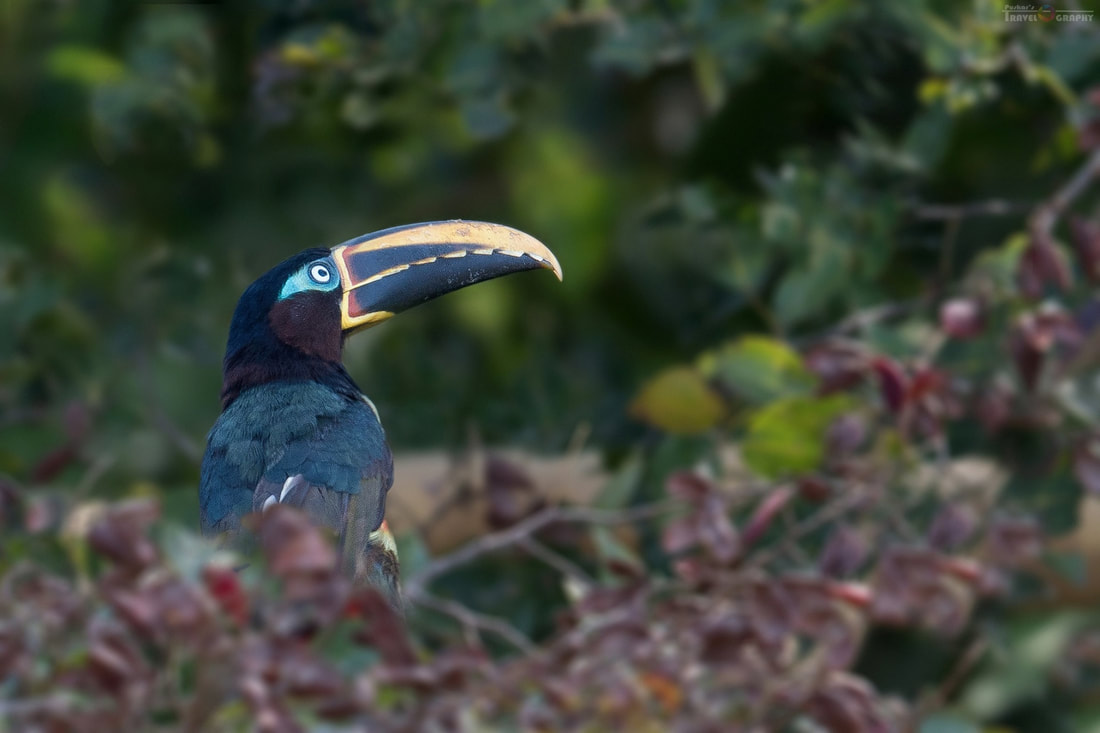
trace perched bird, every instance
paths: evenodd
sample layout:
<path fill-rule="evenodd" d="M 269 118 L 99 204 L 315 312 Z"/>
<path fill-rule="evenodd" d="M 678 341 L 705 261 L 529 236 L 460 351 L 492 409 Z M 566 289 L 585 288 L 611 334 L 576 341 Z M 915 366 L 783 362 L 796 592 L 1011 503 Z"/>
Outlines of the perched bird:
<path fill-rule="evenodd" d="M 397 603 L 397 555 L 384 522 L 386 497 L 393 480 L 393 461 L 376 408 L 357 386 L 341 362 L 344 340 L 349 334 L 384 321 L 396 313 L 462 287 L 510 273 L 539 268 L 549 268 L 561 279 L 561 269 L 552 252 L 534 238 L 512 228 L 480 222 L 450 221 L 403 226 L 369 234 L 328 249 L 310 249 L 289 258 L 256 280 L 241 296 L 232 319 L 223 366 L 222 412 L 209 434 L 201 471 L 199 495 L 202 533 L 241 543 L 241 517 L 281 503 L 298 507 L 339 536 L 342 570 L 357 581 L 375 585 Z"/>

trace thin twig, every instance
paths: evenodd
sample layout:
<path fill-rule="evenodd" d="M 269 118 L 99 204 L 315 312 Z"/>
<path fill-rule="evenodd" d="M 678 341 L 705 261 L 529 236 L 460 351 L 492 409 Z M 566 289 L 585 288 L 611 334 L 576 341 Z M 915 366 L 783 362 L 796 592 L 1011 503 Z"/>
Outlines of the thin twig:
<path fill-rule="evenodd" d="M 467 631 L 476 630 L 492 633 L 507 641 L 524 654 L 530 656 L 536 652 L 536 646 L 521 632 L 503 619 L 477 612 L 458 602 L 436 596 L 421 590 L 407 593 L 408 599 L 413 603 L 449 616 L 459 621 Z"/>
<path fill-rule="evenodd" d="M 908 730 L 917 730 L 917 723 L 930 713 L 941 708 L 951 700 L 959 688 L 984 656 L 989 646 L 988 640 L 983 637 L 978 637 L 971 642 L 953 666 L 942 683 L 922 699 L 914 706 L 911 718 L 913 723 Z"/>
<path fill-rule="evenodd" d="M 406 587 L 410 595 L 422 592 L 433 580 L 484 555 L 519 543 L 545 527 L 557 523 L 583 523 L 603 525 L 624 524 L 665 514 L 677 504 L 673 502 L 660 502 L 619 510 L 613 510 L 585 507 L 549 507 L 538 512 L 507 529 L 486 535 L 470 542 L 454 552 L 434 560 L 407 581 Z"/>
<path fill-rule="evenodd" d="M 115 455 L 99 455 L 80 479 L 72 493 L 77 497 L 85 497 L 103 475 L 113 466 L 116 461 Z"/>
<path fill-rule="evenodd" d="M 1100 149 L 1097 149 L 1064 185 L 1056 191 L 1054 195 L 1035 210 L 1030 221 L 1030 227 L 1033 234 L 1049 235 L 1059 218 L 1065 211 L 1085 190 L 1089 185 L 1100 173 Z"/>
<path fill-rule="evenodd" d="M 584 570 L 564 556 L 548 547 L 532 536 L 525 536 L 519 542 L 519 546 L 534 557 L 553 568 L 565 577 L 572 579 L 587 587 L 591 587 L 593 583 L 592 579 Z"/>
<path fill-rule="evenodd" d="M 141 386 L 146 398 L 146 406 L 149 411 L 149 416 L 157 429 L 191 462 L 197 464 L 201 462 L 203 453 L 201 447 L 183 430 L 171 419 L 165 410 L 154 385 L 154 381 L 147 358 L 142 357 L 138 359 L 137 366 Z"/>
<path fill-rule="evenodd" d="M 766 548 L 752 557 L 752 563 L 759 565 L 763 565 L 783 554 L 800 539 L 864 504 L 868 499 L 867 495 L 858 491 L 851 491 L 827 503 L 814 513 L 784 533 L 783 538 L 778 542 Z"/>
<path fill-rule="evenodd" d="M 958 204 L 920 204 L 913 207 L 912 211 L 915 217 L 923 220 L 957 222 L 965 218 L 977 216 L 1004 216 L 1024 213 L 1030 208 L 1029 204 L 993 199 L 991 200 Z"/>

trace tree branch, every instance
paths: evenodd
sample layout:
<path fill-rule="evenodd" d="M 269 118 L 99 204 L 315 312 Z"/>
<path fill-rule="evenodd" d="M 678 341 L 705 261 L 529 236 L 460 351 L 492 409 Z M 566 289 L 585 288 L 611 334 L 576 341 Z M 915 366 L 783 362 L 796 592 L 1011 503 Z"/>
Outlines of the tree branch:
<path fill-rule="evenodd" d="M 619 510 L 612 510 L 584 507 L 549 507 L 536 513 L 507 529 L 481 537 L 466 544 L 456 551 L 432 561 L 405 583 L 406 591 L 410 597 L 421 593 L 435 579 L 486 554 L 520 543 L 545 527 L 557 523 L 583 523 L 603 525 L 624 524 L 655 517 L 667 512 L 677 504 L 673 502 L 661 502 Z"/>
<path fill-rule="evenodd" d="M 503 619 L 477 612 L 456 601 L 442 598 L 418 589 L 407 594 L 410 601 L 415 604 L 452 617 L 460 623 L 468 630 L 478 630 L 492 633 L 506 640 L 522 653 L 529 656 L 536 652 L 536 647 L 524 634 Z"/>
<path fill-rule="evenodd" d="M 533 556 L 556 570 L 565 577 L 570 578 L 586 587 L 593 586 L 593 579 L 577 565 L 559 553 L 553 550 L 532 536 L 526 536 L 519 541 L 519 546 Z"/>
<path fill-rule="evenodd" d="M 1030 221 L 1030 228 L 1033 235 L 1049 235 L 1060 217 L 1071 204 L 1086 190 L 1089 185 L 1100 173 L 1100 149 L 1096 149 L 1086 161 L 1068 181 L 1049 199 L 1038 207 L 1033 214 Z"/>
<path fill-rule="evenodd" d="M 914 206 L 912 210 L 916 218 L 923 220 L 956 222 L 964 218 L 979 216 L 1004 216 L 1023 213 L 1030 208 L 1028 204 L 997 199 L 993 199 L 985 201 L 971 202 L 959 204 L 919 204 Z"/>

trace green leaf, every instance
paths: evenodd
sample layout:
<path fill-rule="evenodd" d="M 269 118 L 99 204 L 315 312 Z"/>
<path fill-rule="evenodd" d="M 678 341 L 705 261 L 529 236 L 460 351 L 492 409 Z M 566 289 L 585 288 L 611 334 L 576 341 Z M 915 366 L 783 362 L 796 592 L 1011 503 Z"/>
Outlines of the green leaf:
<path fill-rule="evenodd" d="M 591 529 L 590 533 L 600 561 L 601 581 L 610 582 L 621 579 L 621 575 L 615 573 L 608 569 L 608 565 L 612 562 L 634 568 L 640 572 L 644 572 L 644 563 L 636 552 L 623 543 L 611 528 L 596 526 Z"/>
<path fill-rule="evenodd" d="M 645 384 L 631 405 L 630 410 L 631 415 L 653 426 L 672 433 L 694 434 L 703 432 L 716 426 L 725 414 L 725 407 L 721 398 L 706 381 L 700 372 L 690 367 L 673 367 L 662 372 Z"/>
<path fill-rule="evenodd" d="M 851 407 L 852 399 L 845 395 L 835 395 L 827 398 L 795 397 L 774 402 L 757 411 L 750 417 L 748 434 L 743 445 L 743 457 L 750 468 L 768 478 L 805 472 L 817 467 L 824 454 L 824 432 L 834 418 Z"/>
<path fill-rule="evenodd" d="M 72 45 L 55 48 L 46 59 L 46 66 L 50 74 L 60 79 L 76 82 L 88 86 L 97 86 L 118 81 L 126 77 L 126 68 L 120 61 L 98 49 Z"/>
<path fill-rule="evenodd" d="M 937 102 L 930 105 L 916 116 L 909 125 L 902 140 L 902 149 L 914 159 L 923 170 L 935 169 L 946 150 L 951 138 L 950 134 L 953 120 L 944 105 Z"/>
<path fill-rule="evenodd" d="M 791 326 L 820 315 L 837 293 L 848 285 L 844 265 L 844 258 L 837 253 L 820 257 L 813 267 L 801 267 L 793 270 L 784 277 L 774 297 L 774 309 L 776 317 L 786 326 Z"/>
<path fill-rule="evenodd" d="M 628 506 L 636 493 L 643 474 L 644 464 L 638 455 L 632 455 L 618 469 L 601 490 L 593 503 L 593 506 L 610 509 L 616 509 Z"/>
<path fill-rule="evenodd" d="M 700 360 L 699 368 L 707 376 L 716 380 L 728 390 L 753 405 L 759 405 L 781 398 L 811 394 L 817 380 L 806 368 L 800 356 L 784 342 L 764 336 L 748 336 L 722 347 L 716 352 L 704 355 Z"/>
<path fill-rule="evenodd" d="M 1088 615 L 1073 611 L 1060 611 L 1052 615 L 1048 613 L 1028 615 L 1011 619 L 995 655 L 990 656 L 988 665 L 966 688 L 960 699 L 960 706 L 975 718 L 986 719 L 999 717 L 1012 708 L 1040 699 L 1046 694 L 1052 669 L 1064 658 L 1067 646 L 1088 622 Z"/>

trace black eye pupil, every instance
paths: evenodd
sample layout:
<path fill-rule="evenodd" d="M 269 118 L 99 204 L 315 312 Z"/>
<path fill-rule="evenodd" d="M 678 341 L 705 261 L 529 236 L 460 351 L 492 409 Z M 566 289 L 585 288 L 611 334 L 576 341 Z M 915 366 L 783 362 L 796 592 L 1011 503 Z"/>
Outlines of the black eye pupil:
<path fill-rule="evenodd" d="M 320 282 L 327 282 L 330 276 L 328 269 L 326 267 L 318 265 L 313 267 L 311 271 L 311 275 L 314 280 Z"/>

